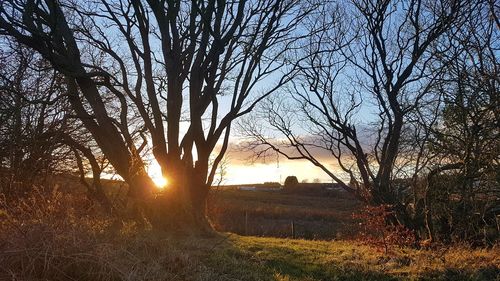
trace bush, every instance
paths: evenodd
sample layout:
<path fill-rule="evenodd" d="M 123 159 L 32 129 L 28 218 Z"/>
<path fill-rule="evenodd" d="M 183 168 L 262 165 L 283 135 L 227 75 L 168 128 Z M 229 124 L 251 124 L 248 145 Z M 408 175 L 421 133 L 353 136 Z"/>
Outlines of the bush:
<path fill-rule="evenodd" d="M 392 246 L 400 247 L 415 246 L 416 238 L 413 232 L 409 229 L 398 223 L 393 221 L 394 216 L 394 212 L 391 205 L 379 205 L 377 206 L 366 206 L 359 214 L 353 214 L 353 218 L 359 220 L 361 228 L 360 239 L 365 243 L 384 250 L 386 254 L 387 254 Z"/>
<path fill-rule="evenodd" d="M 299 182 L 298 181 L 298 180 L 296 176 L 288 176 L 285 180 L 284 186 L 285 188 L 289 187 L 293 187 L 297 186 Z"/>
<path fill-rule="evenodd" d="M 278 188 L 282 186 L 281 185 L 279 182 L 264 182 L 263 186 L 264 185 L 266 187 L 274 187 Z"/>

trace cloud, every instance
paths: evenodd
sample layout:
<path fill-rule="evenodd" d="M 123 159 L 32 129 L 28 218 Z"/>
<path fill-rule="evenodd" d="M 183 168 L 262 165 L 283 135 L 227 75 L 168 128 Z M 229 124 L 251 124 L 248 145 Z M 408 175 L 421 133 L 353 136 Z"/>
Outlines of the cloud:
<path fill-rule="evenodd" d="M 289 160 L 283 156 L 271 151 L 264 157 L 256 158 L 254 151 L 242 148 L 241 142 L 231 142 L 225 156 L 228 162 L 228 165 L 225 177 L 225 184 L 235 184 L 273 182 L 283 182 L 287 176 L 293 175 L 298 177 L 300 181 L 318 179 L 322 182 L 330 182 L 331 178 L 320 168 L 315 166 L 307 160 Z M 346 177 L 339 167 L 335 158 L 327 150 L 313 149 L 316 158 L 331 171 L 343 178 Z M 294 153 L 290 148 L 287 152 Z"/>

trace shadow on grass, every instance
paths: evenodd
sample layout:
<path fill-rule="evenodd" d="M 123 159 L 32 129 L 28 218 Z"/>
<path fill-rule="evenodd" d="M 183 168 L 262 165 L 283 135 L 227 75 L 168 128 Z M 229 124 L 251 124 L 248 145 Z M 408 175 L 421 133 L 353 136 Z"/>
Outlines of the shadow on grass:
<path fill-rule="evenodd" d="M 135 280 L 140 281 L 197 281 L 202 280 L 219 281 L 236 280 L 249 281 L 266 280 L 285 281 L 302 280 L 306 281 L 333 280 L 398 280 L 402 279 L 421 280 L 500 280 L 498 267 L 479 268 L 472 272 L 456 269 L 447 269 L 443 271 L 428 271 L 416 276 L 405 276 L 403 272 L 411 272 L 408 268 L 396 274 L 387 264 L 377 264 L 377 258 L 368 248 L 359 247 L 353 243 L 340 241 L 334 242 L 247 237 L 217 233 L 210 237 L 199 237 L 184 235 L 175 235 L 150 231 L 123 230 L 118 234 L 107 233 L 95 234 L 79 228 L 75 229 L 71 228 L 48 232 L 46 227 L 42 228 L 32 225 L 24 235 L 15 237 L 10 232 L 0 233 L 0 239 L 6 236 L 5 243 L 0 243 L 0 280 L 45 280 L 64 281 L 68 280 L 95 281 Z"/>
<path fill-rule="evenodd" d="M 238 237 L 234 239 L 227 239 L 212 250 L 201 257 L 202 262 L 208 267 L 218 271 L 210 280 L 274 280 L 282 281 L 295 280 L 427 280 L 500 280 L 500 268 L 493 266 L 477 269 L 472 271 L 450 268 L 443 270 L 430 270 L 422 273 L 410 275 L 409 271 L 397 271 L 384 269 L 384 265 L 375 265 L 366 263 L 362 260 L 340 260 L 330 259 L 324 250 L 297 246 L 293 244 L 272 245 L 268 242 L 261 242 L 260 238 L 244 238 Z"/>
<path fill-rule="evenodd" d="M 475 281 L 500 281 L 500 268 L 492 266 L 480 268 L 474 271 L 467 271 L 456 268 L 448 268 L 443 271 L 430 271 L 425 273 L 419 280 L 461 280 L 468 281 L 466 280 Z"/>

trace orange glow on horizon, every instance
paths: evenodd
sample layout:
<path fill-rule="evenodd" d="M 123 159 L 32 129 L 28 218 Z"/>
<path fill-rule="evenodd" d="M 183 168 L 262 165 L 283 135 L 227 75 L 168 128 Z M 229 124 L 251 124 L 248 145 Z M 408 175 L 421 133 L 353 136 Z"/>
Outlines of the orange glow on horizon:
<path fill-rule="evenodd" d="M 306 161 L 301 161 L 281 160 L 279 164 L 273 163 L 262 163 L 248 164 L 240 162 L 229 163 L 226 172 L 223 177 L 223 185 L 240 184 L 255 184 L 267 182 L 278 182 L 283 183 L 286 177 L 292 175 L 298 177 L 299 181 L 307 180 L 310 182 L 317 178 L 322 182 L 329 182 L 331 181 L 325 173 L 318 168 Z M 148 167 L 148 173 L 158 189 L 164 189 L 169 187 L 169 180 L 162 175 L 161 167 L 156 161 L 152 161 Z M 332 170 L 337 171 L 340 177 L 343 173 L 337 170 L 332 164 L 331 166 Z"/>

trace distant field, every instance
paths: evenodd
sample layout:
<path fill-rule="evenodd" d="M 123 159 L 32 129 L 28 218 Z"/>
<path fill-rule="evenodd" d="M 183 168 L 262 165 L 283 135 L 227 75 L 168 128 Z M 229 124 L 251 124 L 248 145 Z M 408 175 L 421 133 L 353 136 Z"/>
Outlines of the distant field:
<path fill-rule="evenodd" d="M 212 192 L 208 206 L 208 215 L 216 230 L 236 233 L 244 235 L 284 237 L 292 237 L 294 227 L 295 237 L 309 239 L 319 239 L 352 238 L 357 232 L 357 225 L 352 218 L 352 213 L 358 211 L 361 205 L 350 195 L 343 191 L 333 191 L 318 193 L 298 193 L 282 191 L 254 191 L 232 190 L 221 190 Z"/>
<path fill-rule="evenodd" d="M 321 189 L 322 184 L 306 184 L 293 191 L 288 191 L 281 189 L 269 191 L 256 190 L 252 191 L 239 190 L 235 187 L 211 190 L 208 201 L 208 216 L 212 224 L 217 231 L 236 233 L 242 235 L 281 237 L 292 237 L 294 232 L 296 238 L 328 240 L 333 239 L 349 239 L 355 237 L 358 231 L 357 224 L 352 218 L 352 214 L 361 209 L 361 203 L 348 193 L 340 189 L 329 190 Z M 111 201 L 116 205 L 125 205 L 127 186 L 123 181 L 101 180 Z M 78 183 L 78 179 L 70 176 L 57 178 L 60 190 L 85 193 L 85 188 Z M 292 222 L 294 231 L 292 233 Z"/>

